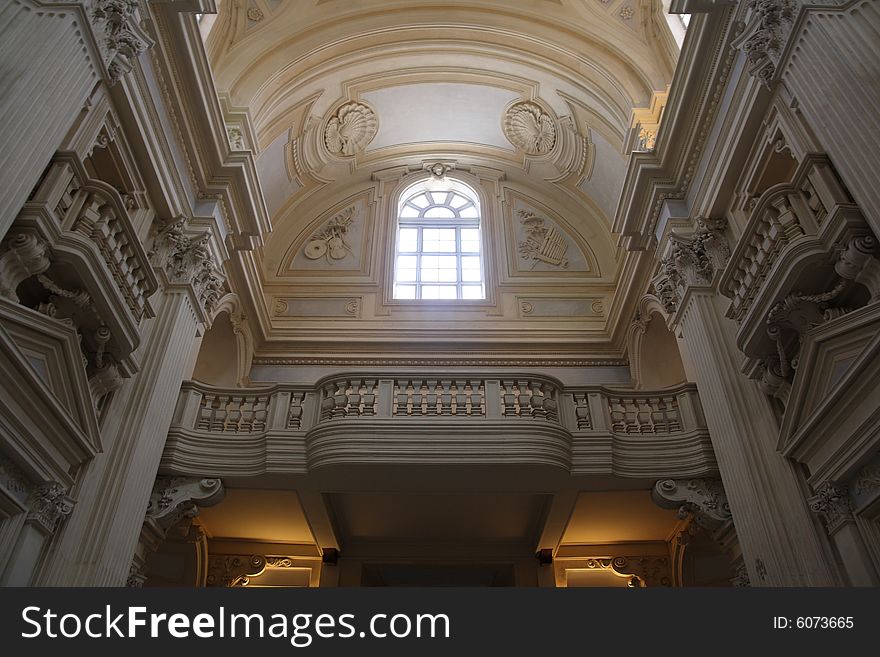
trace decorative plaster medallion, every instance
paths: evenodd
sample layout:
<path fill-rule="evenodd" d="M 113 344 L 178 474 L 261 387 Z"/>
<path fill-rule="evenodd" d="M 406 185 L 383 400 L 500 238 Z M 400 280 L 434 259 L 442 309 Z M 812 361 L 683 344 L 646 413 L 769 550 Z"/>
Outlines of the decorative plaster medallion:
<path fill-rule="evenodd" d="M 619 10 L 619 16 L 625 20 L 631 20 L 634 15 L 634 9 L 630 6 L 625 6 Z"/>
<path fill-rule="evenodd" d="M 281 316 L 286 314 L 288 310 L 288 304 L 284 300 L 280 299 L 276 299 L 274 302 L 274 314 L 277 316 Z"/>
<path fill-rule="evenodd" d="M 521 222 L 528 237 L 523 241 L 519 243 L 519 251 L 524 260 L 534 260 L 530 269 L 534 269 L 538 262 L 543 262 L 566 269 L 570 263 L 565 256 L 568 246 L 563 236 L 553 227 L 546 227 L 544 219 L 527 210 L 519 210 L 518 213 L 521 218 Z"/>
<path fill-rule="evenodd" d="M 348 228 L 354 221 L 353 214 L 356 209 L 352 206 L 331 218 L 324 228 L 313 236 L 311 240 L 305 245 L 303 253 L 308 259 L 315 260 L 325 256 L 328 264 L 332 264 L 334 260 L 342 260 L 349 254 L 354 253 L 345 238 Z"/>
<path fill-rule="evenodd" d="M 378 120 L 374 111 L 366 105 L 361 103 L 349 103 L 339 108 L 335 115 L 329 119 L 324 134 L 324 138 L 326 146 L 330 152 L 339 155 L 352 156 L 357 152 L 364 150 L 377 133 L 378 129 Z"/>
<path fill-rule="evenodd" d="M 250 7 L 247 11 L 247 18 L 252 21 L 257 22 L 263 19 L 264 15 L 261 9 L 257 7 Z"/>
<path fill-rule="evenodd" d="M 521 310 L 522 314 L 526 315 L 532 313 L 534 309 L 533 305 L 527 301 L 521 301 Z"/>
<path fill-rule="evenodd" d="M 522 102 L 514 105 L 508 109 L 504 119 L 503 128 L 506 137 L 513 145 L 531 155 L 542 155 L 551 151 L 556 142 L 556 127 L 551 116 L 534 103 Z"/>

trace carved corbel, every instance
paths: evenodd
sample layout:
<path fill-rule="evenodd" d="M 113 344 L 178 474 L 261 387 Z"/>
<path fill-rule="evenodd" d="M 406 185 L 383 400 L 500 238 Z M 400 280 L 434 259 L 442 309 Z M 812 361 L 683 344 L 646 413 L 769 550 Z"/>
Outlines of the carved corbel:
<path fill-rule="evenodd" d="M 77 501 L 69 496 L 61 485 L 55 482 L 49 482 L 39 485 L 33 489 L 28 500 L 29 510 L 27 516 L 27 522 L 34 525 L 47 535 L 53 534 L 61 523 L 72 511 Z"/>
<path fill-rule="evenodd" d="M 198 515 L 198 507 L 211 506 L 220 502 L 226 493 L 220 479 L 214 478 L 167 477 L 161 476 L 156 479 L 148 505 L 146 516 L 147 521 L 153 521 L 166 531 L 185 518 L 192 518 Z"/>
<path fill-rule="evenodd" d="M 47 270 L 51 263 L 49 247 L 47 243 L 35 234 L 18 232 L 11 235 L 3 242 L 2 253 L 0 253 L 0 295 L 7 298 L 16 303 L 20 301 L 16 291 L 19 285 L 27 279 L 35 275 L 41 274 Z"/>
<path fill-rule="evenodd" d="M 634 576 L 630 581 L 629 586 L 634 588 L 645 587 L 672 586 L 672 581 L 669 569 L 669 558 L 664 556 L 639 556 L 637 557 L 616 557 L 611 560 L 611 569 L 618 574 Z"/>
<path fill-rule="evenodd" d="M 677 509 L 679 518 L 684 519 L 692 515 L 696 524 L 713 533 L 733 519 L 722 483 L 717 479 L 698 479 L 682 480 L 666 479 L 657 482 L 652 491 L 652 498 L 657 505 L 663 508 Z"/>
<path fill-rule="evenodd" d="M 835 265 L 835 270 L 842 278 L 854 281 L 866 287 L 870 294 L 870 302 L 880 298 L 880 261 L 876 258 L 877 240 L 873 235 L 867 234 L 851 239 L 841 253 Z"/>
<path fill-rule="evenodd" d="M 823 520 L 829 535 L 833 535 L 846 524 L 854 521 L 851 502 L 848 488 L 829 481 L 816 488 L 816 494 L 808 499 L 811 510 L 819 515 Z"/>
<path fill-rule="evenodd" d="M 228 587 L 246 586 L 249 582 L 249 578 L 260 575 L 266 568 L 267 562 L 265 556 L 255 555 L 214 555 L 209 558 L 206 582 L 207 586 Z"/>

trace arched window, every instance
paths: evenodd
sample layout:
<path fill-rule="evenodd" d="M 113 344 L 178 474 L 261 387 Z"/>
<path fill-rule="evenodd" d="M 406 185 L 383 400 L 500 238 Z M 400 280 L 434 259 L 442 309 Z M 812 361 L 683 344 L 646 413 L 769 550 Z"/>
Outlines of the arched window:
<path fill-rule="evenodd" d="M 463 185 L 448 180 L 440 189 L 429 189 L 427 185 L 421 185 L 408 191 L 399 203 L 394 275 L 394 298 L 431 300 L 444 299 L 485 299 L 480 226 L 480 211 L 476 195 Z"/>

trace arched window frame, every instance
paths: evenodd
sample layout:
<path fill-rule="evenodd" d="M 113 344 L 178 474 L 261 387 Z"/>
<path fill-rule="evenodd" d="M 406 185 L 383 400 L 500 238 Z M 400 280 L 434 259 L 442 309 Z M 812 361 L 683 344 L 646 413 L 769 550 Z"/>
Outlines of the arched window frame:
<path fill-rule="evenodd" d="M 395 302 L 414 303 L 486 303 L 487 295 L 484 219 L 479 195 L 471 186 L 454 179 L 434 179 L 428 178 L 410 185 L 401 192 L 395 205 L 393 263 L 392 267 L 391 296 Z M 447 267 L 438 266 L 433 277 L 424 278 L 426 258 L 446 260 Z M 425 239 L 435 237 L 429 231 L 447 231 L 445 240 Z M 451 280 L 451 260 L 455 260 L 455 281 Z M 438 288 L 443 288 L 447 296 L 433 295 Z M 454 230 L 454 246 L 449 236 Z M 439 248 L 439 242 L 445 242 L 445 248 Z M 448 291 L 454 288 L 455 296 Z M 401 294 L 407 288 L 408 294 Z M 402 275 L 405 269 L 408 275 Z"/>

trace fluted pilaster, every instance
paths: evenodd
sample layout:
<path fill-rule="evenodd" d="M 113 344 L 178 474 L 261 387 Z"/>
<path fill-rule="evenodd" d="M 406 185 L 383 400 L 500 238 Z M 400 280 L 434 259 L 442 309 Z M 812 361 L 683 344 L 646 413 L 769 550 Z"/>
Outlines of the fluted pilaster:
<path fill-rule="evenodd" d="M 156 319 L 148 325 L 149 333 L 141 347 L 139 355 L 143 363 L 140 374 L 119 390 L 103 433 L 107 442 L 105 452 L 96 457 L 76 494 L 79 504 L 66 525 L 52 560 L 41 578 L 41 583 L 49 585 L 75 585 L 120 586 L 125 584 L 142 525 L 182 380 L 191 357 L 198 320 L 192 304 L 192 294 L 183 289 L 173 288 L 163 293 Z"/>
<path fill-rule="evenodd" d="M 708 288 L 703 290 L 692 288 L 679 315 L 679 324 L 699 388 L 719 468 L 727 494 L 752 586 L 830 586 L 840 584 L 839 576 L 831 567 L 832 560 L 818 534 L 818 529 L 805 501 L 794 466 L 775 451 L 778 435 L 778 424 L 767 399 L 757 385 L 738 372 L 741 356 L 736 350 L 732 327 L 716 304 L 715 295 Z"/>

